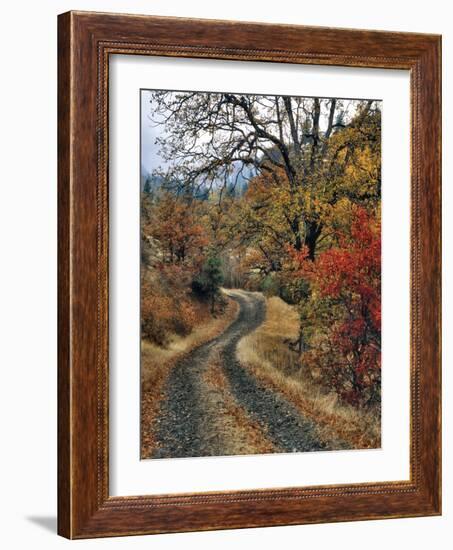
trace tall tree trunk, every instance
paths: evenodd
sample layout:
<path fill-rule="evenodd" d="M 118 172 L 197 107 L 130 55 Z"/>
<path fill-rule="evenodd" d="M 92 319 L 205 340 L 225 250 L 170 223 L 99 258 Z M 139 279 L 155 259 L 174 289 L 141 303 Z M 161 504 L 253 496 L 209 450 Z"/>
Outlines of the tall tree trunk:
<path fill-rule="evenodd" d="M 317 241 L 321 233 L 322 228 L 322 224 L 315 222 L 307 222 L 306 226 L 306 230 L 305 241 L 304 243 L 308 250 L 308 259 L 314 262 Z"/>

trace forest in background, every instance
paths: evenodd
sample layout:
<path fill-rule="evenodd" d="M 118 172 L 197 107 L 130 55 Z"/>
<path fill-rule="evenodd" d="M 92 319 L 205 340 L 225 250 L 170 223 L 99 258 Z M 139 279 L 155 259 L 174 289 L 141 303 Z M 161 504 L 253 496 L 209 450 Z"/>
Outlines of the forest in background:
<path fill-rule="evenodd" d="M 141 321 L 142 339 L 165 351 L 174 337 L 188 338 L 198 326 L 220 318 L 228 308 L 228 298 L 221 288 L 236 288 L 254 291 L 282 300 L 297 316 L 297 334 L 288 334 L 281 344 L 288 349 L 288 364 L 281 365 L 282 371 L 307 377 L 323 392 L 356 409 L 372 411 L 379 419 L 381 378 L 381 230 L 380 225 L 381 113 L 379 101 L 189 92 L 149 91 L 147 122 L 158 130 L 155 146 L 163 162 L 150 173 L 142 173 L 141 228 L 142 250 L 142 278 Z"/>

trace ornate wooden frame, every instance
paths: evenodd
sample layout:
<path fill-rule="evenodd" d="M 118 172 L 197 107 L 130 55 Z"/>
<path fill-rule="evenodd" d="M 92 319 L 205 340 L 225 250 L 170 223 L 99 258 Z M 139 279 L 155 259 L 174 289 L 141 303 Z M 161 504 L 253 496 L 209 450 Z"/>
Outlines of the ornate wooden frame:
<path fill-rule="evenodd" d="M 58 38 L 59 56 L 58 152 L 59 261 L 58 434 L 58 532 L 67 538 L 76 538 L 356 520 L 441 514 L 441 433 L 440 326 L 441 260 L 440 256 L 441 168 L 441 38 L 435 35 L 354 30 L 80 12 L 69 12 L 59 16 Z M 410 70 L 411 90 L 411 424 L 410 481 L 210 493 L 124 497 L 109 497 L 108 482 L 108 62 L 110 54 L 130 54 L 387 68 Z"/>

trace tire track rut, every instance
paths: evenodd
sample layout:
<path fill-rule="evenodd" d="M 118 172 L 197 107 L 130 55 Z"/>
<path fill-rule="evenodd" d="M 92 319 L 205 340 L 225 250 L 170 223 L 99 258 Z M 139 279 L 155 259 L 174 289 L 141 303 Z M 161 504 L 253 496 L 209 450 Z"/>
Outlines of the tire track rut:
<path fill-rule="evenodd" d="M 322 450 L 326 448 L 317 436 L 315 423 L 302 416 L 295 406 L 281 395 L 263 385 L 245 368 L 241 365 L 236 356 L 236 348 L 240 339 L 260 326 L 265 318 L 265 301 L 261 294 L 239 290 L 229 291 L 230 297 L 237 301 L 240 307 L 238 316 L 221 335 L 200 346 L 176 363 L 169 377 L 156 431 L 158 446 L 153 458 L 216 456 L 228 454 L 222 442 L 222 437 L 212 437 L 213 414 L 217 412 L 209 408 L 202 381 L 203 374 L 209 367 L 210 354 L 215 351 L 220 353 L 222 367 L 230 385 L 233 397 L 261 427 L 267 438 L 272 441 L 281 452 L 296 452 Z"/>

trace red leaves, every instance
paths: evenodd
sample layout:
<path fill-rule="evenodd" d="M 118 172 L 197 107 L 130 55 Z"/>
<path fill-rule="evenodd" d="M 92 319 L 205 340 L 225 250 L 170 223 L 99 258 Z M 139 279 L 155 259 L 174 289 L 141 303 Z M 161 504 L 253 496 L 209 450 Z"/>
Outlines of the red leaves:
<path fill-rule="evenodd" d="M 305 265 L 306 276 L 318 284 L 321 293 L 325 296 L 338 297 L 342 291 L 354 292 L 367 301 L 371 300 L 380 289 L 381 249 L 380 225 L 371 218 L 364 208 L 357 208 L 357 218 L 352 222 L 350 235 L 337 234 L 340 245 L 338 248 L 332 248 L 320 254 L 313 267 Z"/>
<path fill-rule="evenodd" d="M 339 247 L 330 249 L 320 254 L 313 263 L 306 260 L 301 261 L 300 274 L 314 284 L 321 296 L 343 300 L 350 310 L 353 309 L 356 313 L 350 323 L 350 329 L 353 334 L 355 324 L 360 320 L 372 323 L 375 330 L 380 330 L 381 314 L 380 290 L 381 280 L 381 247 L 380 224 L 363 208 L 358 207 L 356 217 L 351 225 L 350 235 L 338 234 Z"/>
<path fill-rule="evenodd" d="M 320 329 L 328 333 L 329 351 L 312 350 L 309 355 L 309 360 L 324 371 L 324 380 L 334 386 L 343 399 L 357 406 L 365 404 L 378 389 L 380 379 L 381 290 L 381 237 L 379 221 L 362 207 L 356 207 L 355 214 L 349 232 L 336 233 L 337 246 L 320 253 L 313 261 L 308 260 L 306 250 L 299 252 L 292 249 L 288 252 L 296 268 L 293 274 L 310 282 L 312 299 L 312 304 L 316 309 L 316 301 L 325 300 L 343 311 L 342 318 L 338 319 L 338 313 L 330 319 L 330 326 L 324 322 Z"/>

